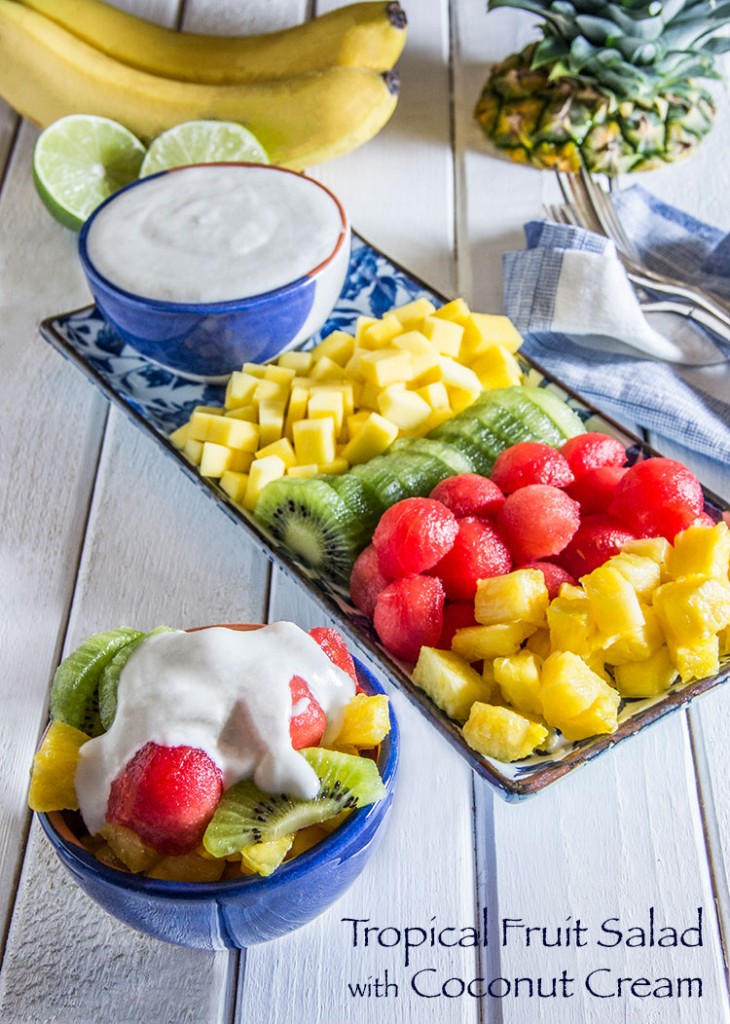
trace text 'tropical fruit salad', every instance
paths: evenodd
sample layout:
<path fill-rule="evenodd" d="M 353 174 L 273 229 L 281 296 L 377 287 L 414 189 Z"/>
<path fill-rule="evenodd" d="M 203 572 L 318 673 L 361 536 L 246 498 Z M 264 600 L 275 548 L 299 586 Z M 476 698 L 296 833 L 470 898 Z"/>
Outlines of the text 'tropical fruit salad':
<path fill-rule="evenodd" d="M 63 661 L 55 675 L 51 693 L 51 722 L 34 762 L 28 804 L 36 811 L 79 810 L 88 834 L 81 841 L 103 862 L 158 879 L 208 881 L 254 873 L 269 875 L 284 861 L 318 843 L 356 807 L 367 806 L 385 795 L 373 753 L 391 729 L 387 696 L 360 693 L 354 664 L 339 633 L 319 627 L 308 634 L 292 623 L 280 622 L 260 628 L 213 627 L 186 632 L 161 627 L 147 634 L 126 627 L 93 635 Z"/>

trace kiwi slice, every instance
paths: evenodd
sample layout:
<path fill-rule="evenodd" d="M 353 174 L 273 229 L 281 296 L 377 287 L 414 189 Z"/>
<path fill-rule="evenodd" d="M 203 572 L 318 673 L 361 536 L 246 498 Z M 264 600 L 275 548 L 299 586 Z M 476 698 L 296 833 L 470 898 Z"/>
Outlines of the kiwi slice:
<path fill-rule="evenodd" d="M 385 796 L 386 791 L 375 762 L 368 758 L 314 747 L 299 751 L 314 770 L 320 780 L 320 791 L 313 800 L 302 800 L 264 793 L 250 779 L 235 784 L 225 792 L 204 834 L 203 843 L 206 850 L 215 857 L 225 857 L 253 844 L 278 840 L 302 828 L 333 818 L 344 810 L 368 805 Z"/>
<path fill-rule="evenodd" d="M 435 459 L 445 467 L 444 475 L 455 475 L 474 472 L 474 466 L 468 455 L 451 445 L 433 438 L 423 437 L 416 438 L 400 438 L 393 443 L 389 450 L 390 455 L 402 452 L 423 454 Z"/>
<path fill-rule="evenodd" d="M 554 423 L 566 440 L 581 433 L 585 432 L 585 426 L 577 414 L 557 394 L 546 387 L 525 387 L 525 396 L 535 404 L 539 406 Z"/>
<path fill-rule="evenodd" d="M 357 476 L 349 472 L 344 474 L 325 477 L 327 482 L 362 523 L 366 541 L 370 537 L 377 523 L 381 513 L 380 504 Z"/>
<path fill-rule="evenodd" d="M 98 708 L 102 726 L 104 730 L 108 730 L 115 717 L 117 705 L 117 693 L 119 680 L 122 670 L 131 656 L 140 646 L 149 637 L 162 632 L 175 632 L 173 628 L 165 626 L 160 626 L 147 633 L 142 634 L 118 650 L 111 660 L 102 670 L 98 684 Z"/>
<path fill-rule="evenodd" d="M 403 499 L 412 496 L 412 492 L 398 474 L 397 467 L 387 455 L 381 455 L 375 457 L 367 462 L 354 466 L 350 473 L 361 481 L 369 495 L 377 503 L 380 514 L 390 506 Z"/>
<path fill-rule="evenodd" d="M 336 582 L 347 584 L 355 558 L 367 540 L 367 530 L 357 516 L 324 479 L 315 477 L 309 479 L 282 477 L 266 485 L 259 496 L 255 512 L 258 521 L 271 535 L 305 563 Z"/>
<path fill-rule="evenodd" d="M 98 702 L 98 684 L 103 671 L 117 653 L 131 642 L 143 636 L 140 631 L 125 627 L 93 634 L 63 660 L 57 669 L 51 686 L 50 701 L 51 719 L 62 721 L 79 729 L 91 737 L 98 736 L 104 731 L 99 713 Z"/>

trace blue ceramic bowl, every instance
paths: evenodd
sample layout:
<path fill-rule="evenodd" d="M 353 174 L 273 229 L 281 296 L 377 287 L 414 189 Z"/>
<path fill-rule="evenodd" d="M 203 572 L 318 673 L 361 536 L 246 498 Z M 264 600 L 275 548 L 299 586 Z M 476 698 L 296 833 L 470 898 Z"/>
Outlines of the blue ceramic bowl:
<path fill-rule="evenodd" d="M 38 815 L 43 828 L 60 859 L 83 890 L 105 910 L 132 927 L 155 938 L 180 945 L 211 950 L 246 947 L 284 935 L 311 921 L 339 898 L 362 871 L 378 843 L 391 806 L 399 754 L 399 731 L 391 708 L 391 732 L 380 748 L 378 764 L 388 794 L 381 801 L 354 812 L 337 830 L 313 848 L 281 866 L 268 878 L 250 876 L 210 883 L 185 883 L 156 880 L 107 867 L 82 847 L 61 811 Z M 360 686 L 369 694 L 384 692 L 372 675 L 356 660 Z"/>
<path fill-rule="evenodd" d="M 303 275 L 280 287 L 249 297 L 217 302 L 193 303 L 163 301 L 132 293 L 114 283 L 96 268 L 90 256 L 88 238 L 98 218 L 130 190 L 146 189 L 163 175 L 184 175 L 186 171 L 217 170 L 221 165 L 209 164 L 178 168 L 141 179 L 119 190 L 97 208 L 83 226 L 79 239 L 80 260 L 95 302 L 104 318 L 120 337 L 144 356 L 178 374 L 197 380 L 223 379 L 246 362 L 261 362 L 270 360 L 315 334 L 325 322 L 341 292 L 349 262 L 350 230 L 346 214 L 336 197 L 318 182 L 282 168 L 267 165 L 227 164 L 226 168 L 244 176 L 254 170 L 257 174 L 294 175 L 329 195 L 339 212 L 340 233 L 328 257 Z"/>

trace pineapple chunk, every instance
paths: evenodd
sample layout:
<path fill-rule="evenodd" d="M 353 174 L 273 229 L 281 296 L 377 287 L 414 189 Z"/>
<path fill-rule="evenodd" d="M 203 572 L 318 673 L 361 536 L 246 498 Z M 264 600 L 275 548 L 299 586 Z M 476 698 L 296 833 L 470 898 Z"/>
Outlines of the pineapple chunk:
<path fill-rule="evenodd" d="M 215 882 L 221 879 L 227 861 L 221 858 L 206 858 L 194 851 L 183 855 L 162 857 L 148 872 L 148 877 L 163 880 L 172 881 Z"/>
<path fill-rule="evenodd" d="M 722 630 L 730 623 L 730 585 L 715 578 L 698 575 L 692 575 L 661 585 L 654 594 L 654 605 L 668 641 L 682 647 L 690 647 L 698 641 Z"/>
<path fill-rule="evenodd" d="M 599 646 L 603 660 L 607 663 L 615 666 L 635 661 L 642 661 L 648 658 L 662 646 L 663 640 L 663 634 L 655 609 L 649 606 L 642 606 L 644 622 L 641 626 L 613 637 Z"/>
<path fill-rule="evenodd" d="M 78 810 L 78 805 L 74 782 L 80 747 L 90 739 L 86 734 L 66 723 L 55 719 L 49 726 L 33 761 L 28 801 L 30 808 L 38 813 L 57 810 Z"/>
<path fill-rule="evenodd" d="M 651 697 L 666 692 L 677 677 L 677 670 L 667 646 L 663 645 L 646 659 L 616 666 L 614 672 L 616 687 L 621 696 L 633 698 Z"/>
<path fill-rule="evenodd" d="M 523 642 L 537 628 L 533 624 L 521 622 L 510 622 L 461 628 L 456 631 L 452 643 L 452 650 L 469 662 L 473 662 L 485 659 L 492 659 L 502 656 L 506 657 L 515 654 Z"/>
<path fill-rule="evenodd" d="M 541 691 L 541 659 L 529 651 L 523 650 L 510 657 L 495 658 L 493 665 L 495 679 L 505 700 L 518 710 L 543 715 Z"/>
<path fill-rule="evenodd" d="M 123 825 L 111 824 L 106 824 L 99 831 L 99 835 L 105 839 L 111 849 L 128 870 L 134 873 L 147 872 L 160 859 L 160 855 L 153 849 L 146 845 L 136 833 Z"/>
<path fill-rule="evenodd" d="M 289 852 L 294 842 L 294 835 L 290 834 L 274 840 L 253 844 L 241 850 L 241 864 L 251 871 L 264 877 L 271 875 L 281 864 Z"/>
<path fill-rule="evenodd" d="M 697 574 L 727 580 L 730 566 L 730 530 L 724 521 L 711 528 L 700 525 L 689 527 L 675 537 L 673 548 L 670 548 L 667 560 L 667 571 L 672 577 L 677 578 Z"/>
<path fill-rule="evenodd" d="M 550 634 L 550 630 L 546 628 L 538 628 L 527 640 L 525 644 L 525 649 L 530 651 L 543 660 L 551 653 L 552 649 Z"/>
<path fill-rule="evenodd" d="M 544 576 L 540 570 L 530 569 L 520 569 L 503 575 L 478 580 L 474 612 L 476 621 L 487 626 L 495 623 L 524 622 L 539 627 L 546 625 L 546 613 L 549 603 L 549 596 Z"/>
<path fill-rule="evenodd" d="M 663 537 L 654 537 L 652 538 L 641 538 L 629 541 L 622 546 L 622 553 L 629 553 L 650 558 L 659 565 L 663 580 L 671 546 L 668 540 Z"/>
<path fill-rule="evenodd" d="M 543 714 L 547 723 L 561 730 L 568 740 L 580 740 L 596 734 L 614 732 L 617 726 L 617 714 L 620 698 L 618 692 L 610 686 L 577 655 L 571 652 L 554 651 L 545 661 L 542 670 L 542 688 Z"/>
<path fill-rule="evenodd" d="M 658 562 L 646 555 L 641 555 L 623 550 L 621 553 L 610 558 L 605 564 L 617 569 L 630 584 L 636 593 L 640 601 L 646 604 L 650 603 L 654 591 L 661 583 L 661 570 Z"/>
<path fill-rule="evenodd" d="M 294 835 L 292 844 L 287 854 L 285 859 L 290 860 L 312 848 L 328 836 L 329 832 L 321 825 L 311 825 L 297 831 Z"/>
<path fill-rule="evenodd" d="M 390 730 L 389 702 L 386 695 L 367 695 L 359 692 L 345 708 L 340 728 L 334 740 L 337 748 L 342 744 L 358 748 L 370 748 L 378 746 L 383 740 Z"/>
<path fill-rule="evenodd" d="M 506 762 L 514 761 L 529 756 L 547 737 L 548 731 L 544 726 L 529 719 L 508 708 L 493 706 L 477 701 L 473 706 L 468 719 L 463 728 L 463 735 L 469 746 L 485 756 Z"/>
<path fill-rule="evenodd" d="M 638 597 L 630 583 L 619 570 L 606 563 L 582 578 L 582 583 L 587 597 L 590 616 L 603 636 L 612 637 L 628 634 L 642 629 L 646 623 Z"/>
<path fill-rule="evenodd" d="M 459 722 L 465 722 L 469 716 L 470 708 L 475 701 L 488 700 L 491 689 L 489 682 L 481 677 L 465 660 L 455 653 L 435 648 L 423 646 L 420 651 L 418 660 L 412 672 L 412 679 L 431 699 L 440 708 L 451 718 Z"/>
<path fill-rule="evenodd" d="M 570 587 L 564 584 L 558 597 L 551 601 L 547 610 L 547 618 L 552 650 L 569 651 L 581 656 L 588 656 L 593 651 L 595 632 L 589 612 L 587 596 L 578 587 Z"/>
<path fill-rule="evenodd" d="M 714 635 L 695 638 L 690 645 L 676 644 L 668 637 L 668 647 L 683 683 L 693 678 L 703 678 L 717 674 L 719 670 L 719 635 Z"/>

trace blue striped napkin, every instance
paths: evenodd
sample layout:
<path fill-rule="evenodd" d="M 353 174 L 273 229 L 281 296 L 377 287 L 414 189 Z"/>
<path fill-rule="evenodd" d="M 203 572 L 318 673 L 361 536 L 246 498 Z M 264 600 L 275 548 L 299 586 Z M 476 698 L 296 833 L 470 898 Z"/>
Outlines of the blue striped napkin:
<path fill-rule="evenodd" d="M 730 345 L 677 315 L 668 313 L 644 313 L 616 256 L 613 242 L 584 230 L 543 221 L 526 224 L 527 250 L 504 255 L 505 311 L 525 338 L 524 353 L 600 409 L 622 423 L 644 427 L 713 459 L 730 462 L 730 362 L 714 365 L 689 365 L 713 356 L 730 358 Z M 666 204 L 637 185 L 614 196 L 618 214 L 647 265 L 730 300 L 730 236 Z"/>

